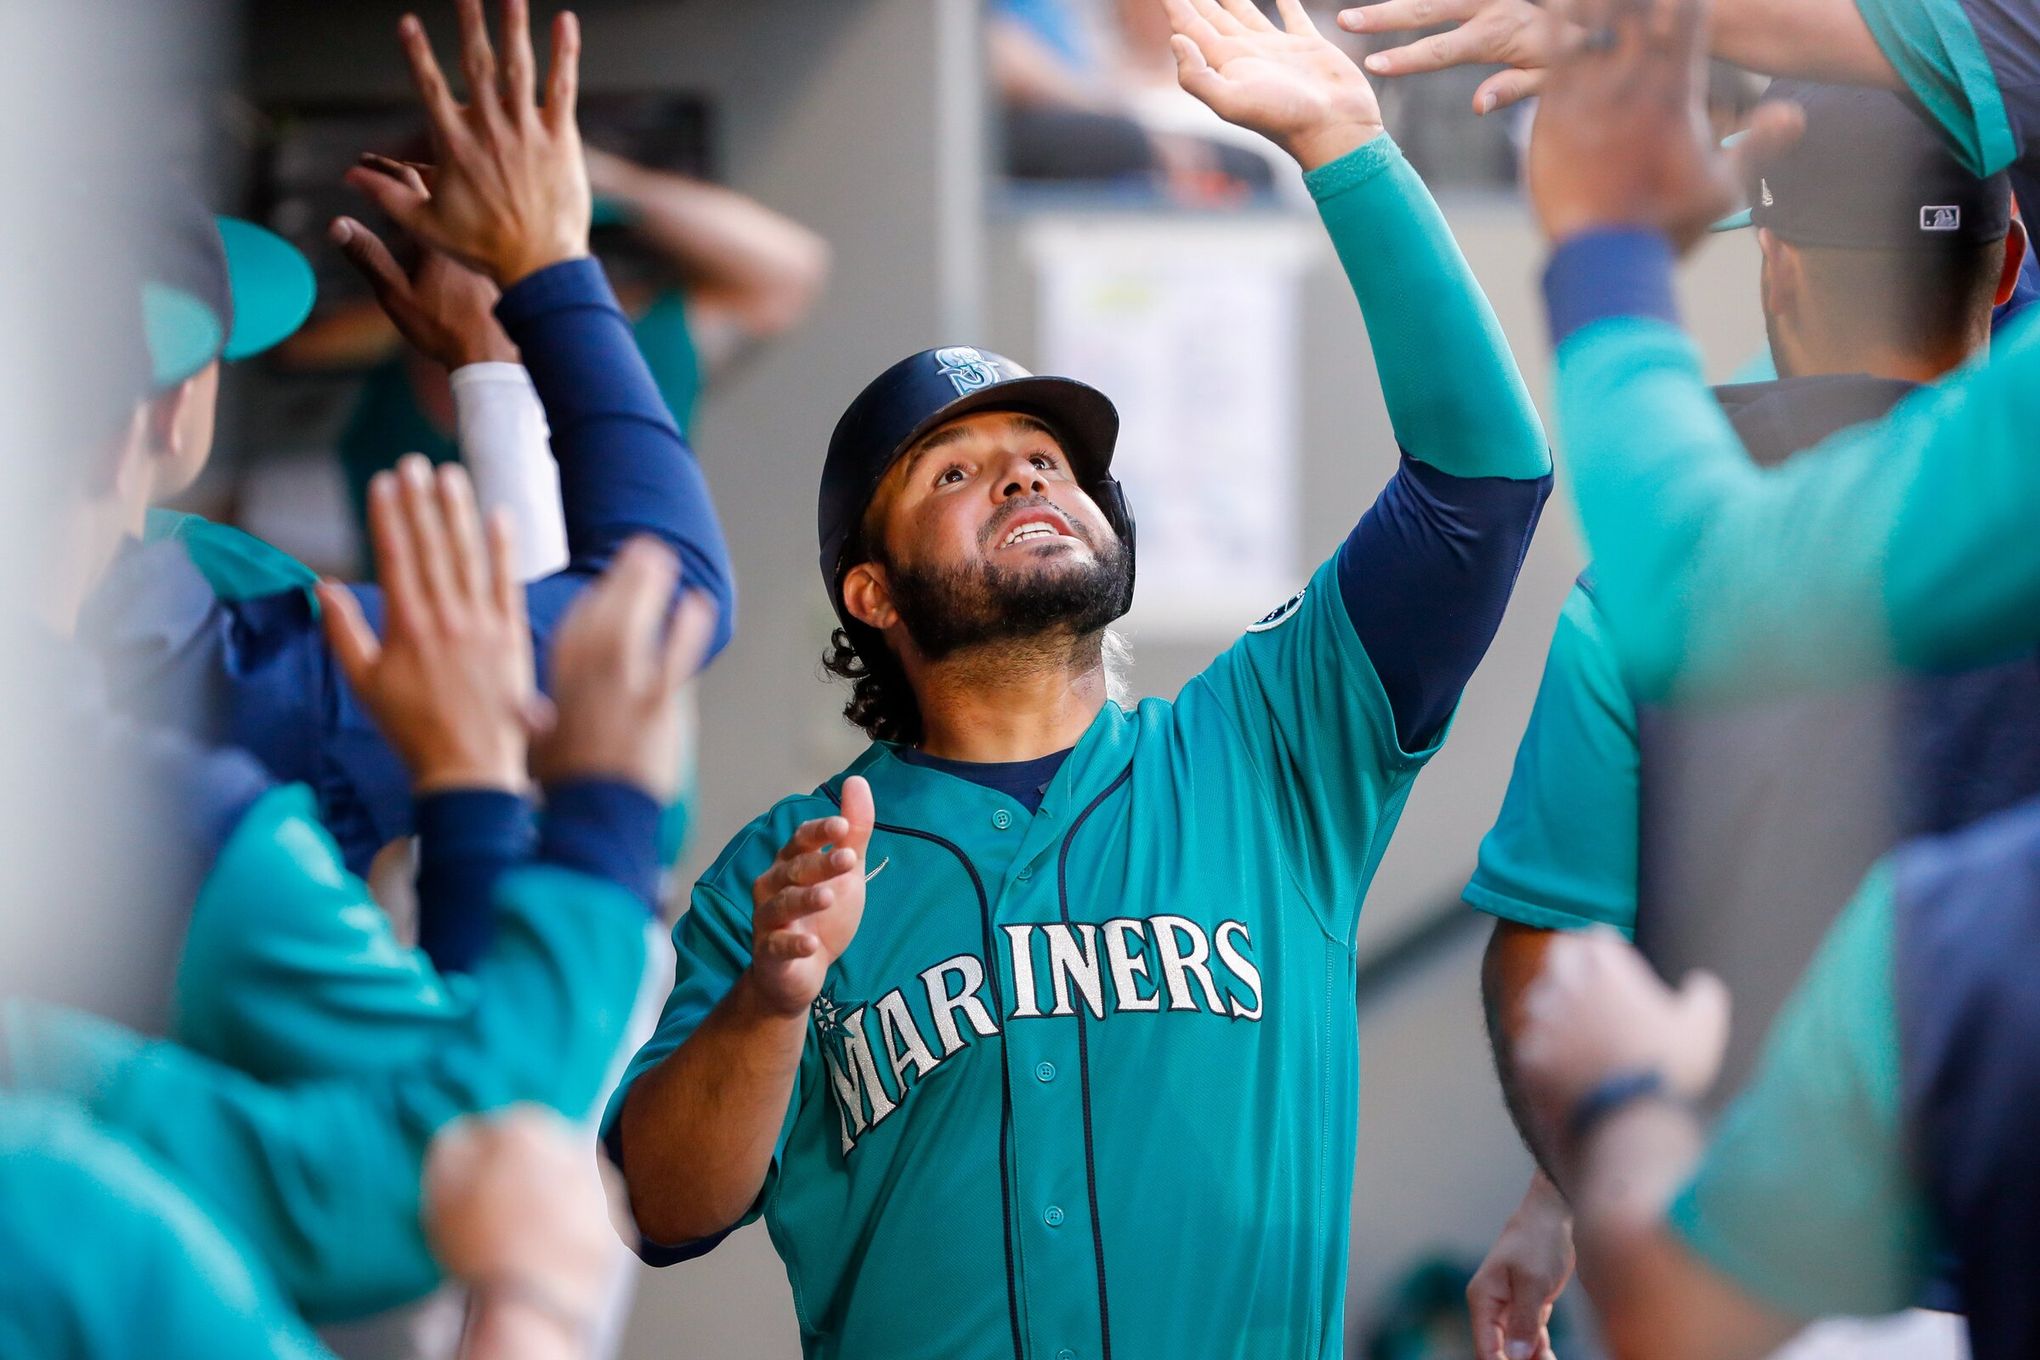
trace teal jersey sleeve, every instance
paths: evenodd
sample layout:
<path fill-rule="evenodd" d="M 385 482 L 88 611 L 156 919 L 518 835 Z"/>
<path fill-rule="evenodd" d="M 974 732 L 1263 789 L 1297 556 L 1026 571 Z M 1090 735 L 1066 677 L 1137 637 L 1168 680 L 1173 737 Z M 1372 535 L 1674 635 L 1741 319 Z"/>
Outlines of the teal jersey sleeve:
<path fill-rule="evenodd" d="M 319 823 L 310 790 L 294 784 L 270 790 L 249 810 L 226 843 L 196 898 L 175 985 L 172 1033 L 182 1044 L 265 1080 L 281 1081 L 400 1068 L 429 1056 L 461 1022 L 467 1007 L 460 981 L 441 978 L 421 951 L 401 944 L 364 883 L 346 871 L 338 848 Z"/>
<path fill-rule="evenodd" d="M 145 1354 L 159 1360 L 312 1360 L 330 1355 L 289 1308 L 264 1273 L 255 1268 L 187 1196 L 131 1148 L 95 1129 L 70 1106 L 32 1099 L 0 1099 L 0 1295 L 0 1355 L 88 1360 L 125 1360 Z"/>
<path fill-rule="evenodd" d="M 1409 456 L 1454 476 L 1535 479 L 1551 471 L 1547 440 L 1500 326 L 1427 188 L 1392 140 L 1383 133 L 1345 157 L 1310 172 L 1306 180 L 1363 314 L 1384 399 L 1398 443 Z"/>
<path fill-rule="evenodd" d="M 201 516 L 153 508 L 146 514 L 144 542 L 176 539 L 183 544 L 190 559 L 221 599 L 244 600 L 291 590 L 304 591 L 316 611 L 318 601 L 311 593 L 317 583 L 317 574 L 289 554 L 241 530 L 207 520 Z"/>
<path fill-rule="evenodd" d="M 694 413 L 706 378 L 695 339 L 685 292 L 679 288 L 662 289 L 645 312 L 633 322 L 633 332 L 660 394 L 684 436 L 691 434 Z"/>
<path fill-rule="evenodd" d="M 1883 421 L 1851 428 L 1774 468 L 1753 465 L 1704 383 L 1692 343 L 1666 322 L 1632 317 L 1601 319 L 1569 336 L 1558 352 L 1558 408 L 1575 475 L 1574 488 L 1597 568 L 1597 593 L 1640 698 L 1768 691 L 1812 684 L 1852 683 L 1892 666 L 1931 669 L 1992 661 L 2040 640 L 2040 538 L 2030 527 L 2040 500 L 2040 460 L 2032 456 L 2033 431 L 2040 428 L 2040 328 L 2030 316 L 2015 322 L 1991 358 L 1905 400 Z"/>
<path fill-rule="evenodd" d="M 1836 923 L 1768 1037 L 1757 1073 L 1723 1117 L 1694 1175 L 1667 1210 L 1673 1230 L 1699 1258 L 1764 1302 L 1793 1316 L 1871 1315 L 1911 1306 L 1935 1265 L 1936 1243 L 1923 1191 L 1909 1172 L 1902 1118 L 1899 1032 L 1894 997 L 1894 881 L 1887 863 L 1878 865 Z"/>
<path fill-rule="evenodd" d="M 2008 168 L 2023 154 L 2014 116 L 2029 124 L 2040 118 L 2040 72 L 2031 43 L 2040 32 L 2026 7 L 1998 0 L 1859 0 L 1858 9 L 1877 43 L 1907 87 L 1952 142 L 1973 174 L 1988 175 Z M 2019 43 L 2018 22 L 2031 26 Z"/>
<path fill-rule="evenodd" d="M 1561 608 L 1540 686 L 1497 821 L 1480 845 L 1478 867 L 1464 894 L 1470 904 L 1497 917 L 1544 929 L 1581 929 L 1604 923 L 1632 936 L 1636 919 L 1639 829 L 1639 756 L 1635 709 L 1593 597 L 1577 584 Z"/>
<path fill-rule="evenodd" d="M 420 1221 L 419 1181 L 425 1148 L 439 1128 L 458 1117 L 530 1100 L 580 1119 L 595 1100 L 629 1021 L 645 959 L 645 913 L 634 894 L 609 882 L 562 869 L 536 865 L 514 871 L 499 883 L 497 947 L 474 970 L 475 1002 L 425 1057 L 399 1069 L 283 1086 L 267 1084 L 168 1041 L 149 1040 L 91 1016 L 15 1003 L 0 1008 L 0 1066 L 17 1089 L 75 1101 L 86 1115 L 157 1163 L 267 1267 L 296 1307 L 315 1322 L 357 1317 L 416 1299 L 440 1282 Z"/>
<path fill-rule="evenodd" d="M 1420 751 L 1402 749 L 1386 695 L 1341 599 L 1336 557 L 1319 567 L 1304 590 L 1257 623 L 1184 688 L 1176 703 L 1177 722 L 1192 746 L 1237 750 L 1251 766 L 1288 852 L 1288 869 L 1301 894 L 1321 913 L 1321 924 L 1339 939 L 1348 940 L 1357 921 L 1360 892 L 1378 862 L 1417 772 L 1442 744 L 1450 724 Z M 1208 721 L 1220 726 L 1208 733 L 1200 726 Z"/>

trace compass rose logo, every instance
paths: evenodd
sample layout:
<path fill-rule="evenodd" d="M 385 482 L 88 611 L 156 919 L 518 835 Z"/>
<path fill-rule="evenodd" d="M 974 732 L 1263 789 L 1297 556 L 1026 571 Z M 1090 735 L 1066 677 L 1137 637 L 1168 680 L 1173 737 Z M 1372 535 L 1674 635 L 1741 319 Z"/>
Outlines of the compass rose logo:
<path fill-rule="evenodd" d="M 846 1033 L 844 1021 L 844 1008 L 834 994 L 834 982 L 826 984 L 811 1006 L 811 1011 L 818 1033 L 824 1041 L 839 1045 Z"/>

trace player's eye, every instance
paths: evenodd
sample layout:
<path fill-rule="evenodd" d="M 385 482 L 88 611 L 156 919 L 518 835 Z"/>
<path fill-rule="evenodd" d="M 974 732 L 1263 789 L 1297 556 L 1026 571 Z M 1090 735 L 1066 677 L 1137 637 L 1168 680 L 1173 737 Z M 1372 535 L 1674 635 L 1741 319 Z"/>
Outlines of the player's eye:
<path fill-rule="evenodd" d="M 943 469 L 936 477 L 935 482 L 937 486 L 954 484 L 965 480 L 965 472 L 961 464 L 951 464 Z"/>
<path fill-rule="evenodd" d="M 1042 453 L 1037 453 L 1031 456 L 1031 462 L 1037 468 L 1043 470 L 1054 470 L 1057 465 L 1057 461 L 1053 455 Z"/>

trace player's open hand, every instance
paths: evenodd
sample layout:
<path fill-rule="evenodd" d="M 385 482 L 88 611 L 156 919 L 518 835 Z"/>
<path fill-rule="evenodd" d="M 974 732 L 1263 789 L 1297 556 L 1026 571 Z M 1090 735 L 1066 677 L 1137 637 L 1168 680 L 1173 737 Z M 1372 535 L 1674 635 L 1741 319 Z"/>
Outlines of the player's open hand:
<path fill-rule="evenodd" d="M 641 788 L 663 804 L 677 796 L 683 750 L 681 689 L 698 671 L 714 631 L 715 609 L 701 594 L 686 592 L 674 603 L 681 570 L 676 554 L 660 540 L 642 536 L 626 543 L 604 575 L 573 604 L 555 636 L 551 658 L 554 723 L 538 744 L 535 765 L 546 783 L 585 778 L 620 780 Z"/>
<path fill-rule="evenodd" d="M 1531 0 L 1381 0 L 1339 12 L 1338 26 L 1355 34 L 1395 33 L 1449 23 L 1454 27 L 1371 53 L 1363 63 L 1370 74 L 1389 77 L 1442 70 L 1465 65 L 1501 65 L 1509 68 L 1487 76 L 1473 92 L 1474 112 L 1484 114 L 1510 106 L 1540 91 L 1550 67 L 1577 30 L 1554 11 Z"/>
<path fill-rule="evenodd" d="M 520 789 L 525 785 L 529 736 L 542 706 L 535 693 L 533 654 L 523 592 L 516 580 L 510 522 L 500 513 L 482 521 L 466 471 L 454 463 L 435 469 L 422 455 L 411 454 L 372 480 L 368 492 L 369 525 L 386 613 L 383 637 L 377 638 L 353 592 L 330 581 L 318 587 L 326 635 L 343 673 L 409 767 L 419 791 L 462 787 Z"/>
<path fill-rule="evenodd" d="M 428 358 L 450 370 L 483 361 L 518 362 L 519 352 L 493 314 L 501 292 L 493 282 L 442 252 L 413 242 L 415 259 L 407 271 L 383 241 L 354 217 L 335 218 L 329 233 L 333 242 L 368 284 L 377 302 L 406 341 Z M 360 169 L 394 180 L 412 192 L 430 198 L 429 168 L 370 154 L 363 154 Z"/>
<path fill-rule="evenodd" d="M 1515 1042 L 1516 1068 L 1554 1146 L 1560 1146 L 1564 1125 L 1582 1097 L 1611 1076 L 1635 1072 L 1656 1072 L 1670 1095 L 1697 1100 L 1717 1076 L 1728 1035 L 1729 997 L 1719 978 L 1699 970 L 1686 976 L 1677 992 L 1664 985 L 1639 953 L 1613 930 L 1599 928 L 1582 934 L 1561 936 L 1550 944 L 1540 975 L 1523 998 L 1523 1027 Z"/>
<path fill-rule="evenodd" d="M 1476 1360 L 1556 1360 L 1550 1341 L 1549 1324 L 1556 1301 L 1570 1278 L 1576 1261 L 1569 1208 L 1551 1183 L 1540 1171 L 1466 1288 Z"/>
<path fill-rule="evenodd" d="M 587 255 L 592 201 L 575 114 L 580 38 L 577 17 L 564 11 L 553 22 L 551 67 L 543 105 L 539 104 L 527 0 L 502 0 L 503 53 L 500 65 L 490 41 L 481 0 L 457 0 L 461 58 L 468 103 L 455 101 L 423 26 L 414 14 L 403 17 L 398 33 L 425 111 L 437 170 L 431 192 L 362 166 L 349 171 L 346 178 L 422 243 L 450 253 L 504 287 L 548 265 Z"/>
<path fill-rule="evenodd" d="M 1339 158 L 1383 132 L 1379 106 L 1368 80 L 1341 49 L 1318 32 L 1299 0 L 1276 0 L 1284 26 L 1273 25 L 1250 0 L 1164 0 L 1174 32 L 1170 42 L 1181 86 L 1230 122 L 1260 132 L 1288 151 L 1307 172 Z"/>
<path fill-rule="evenodd" d="M 866 896 L 866 855 L 876 816 L 870 786 L 861 776 L 849 776 L 843 783 L 840 814 L 803 823 L 783 847 L 771 867 L 753 883 L 753 955 L 750 971 L 757 993 L 766 1006 L 786 1014 L 804 1012 L 820 992 L 828 969 L 850 944 L 860 924 Z"/>
<path fill-rule="evenodd" d="M 1730 164 L 1717 145 L 1705 108 L 1707 0 L 1578 0 L 1571 8 L 1580 29 L 1552 70 L 1535 118 L 1525 174 L 1533 206 L 1548 239 L 1555 243 L 1596 228 L 1627 226 L 1660 230 L 1683 252 L 1738 200 L 1738 189 Z"/>

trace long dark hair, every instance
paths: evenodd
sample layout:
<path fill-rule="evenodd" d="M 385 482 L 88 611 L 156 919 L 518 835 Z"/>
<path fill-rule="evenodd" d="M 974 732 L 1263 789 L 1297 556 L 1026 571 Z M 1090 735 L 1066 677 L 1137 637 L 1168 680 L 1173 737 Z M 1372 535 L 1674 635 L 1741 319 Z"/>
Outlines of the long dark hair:
<path fill-rule="evenodd" d="M 921 712 L 903 667 L 875 630 L 861 627 L 856 630 L 863 638 L 862 646 L 850 630 L 840 627 L 834 630 L 821 664 L 828 674 L 851 682 L 852 692 L 842 711 L 847 720 L 873 739 L 911 745 L 920 742 L 924 731 Z"/>

